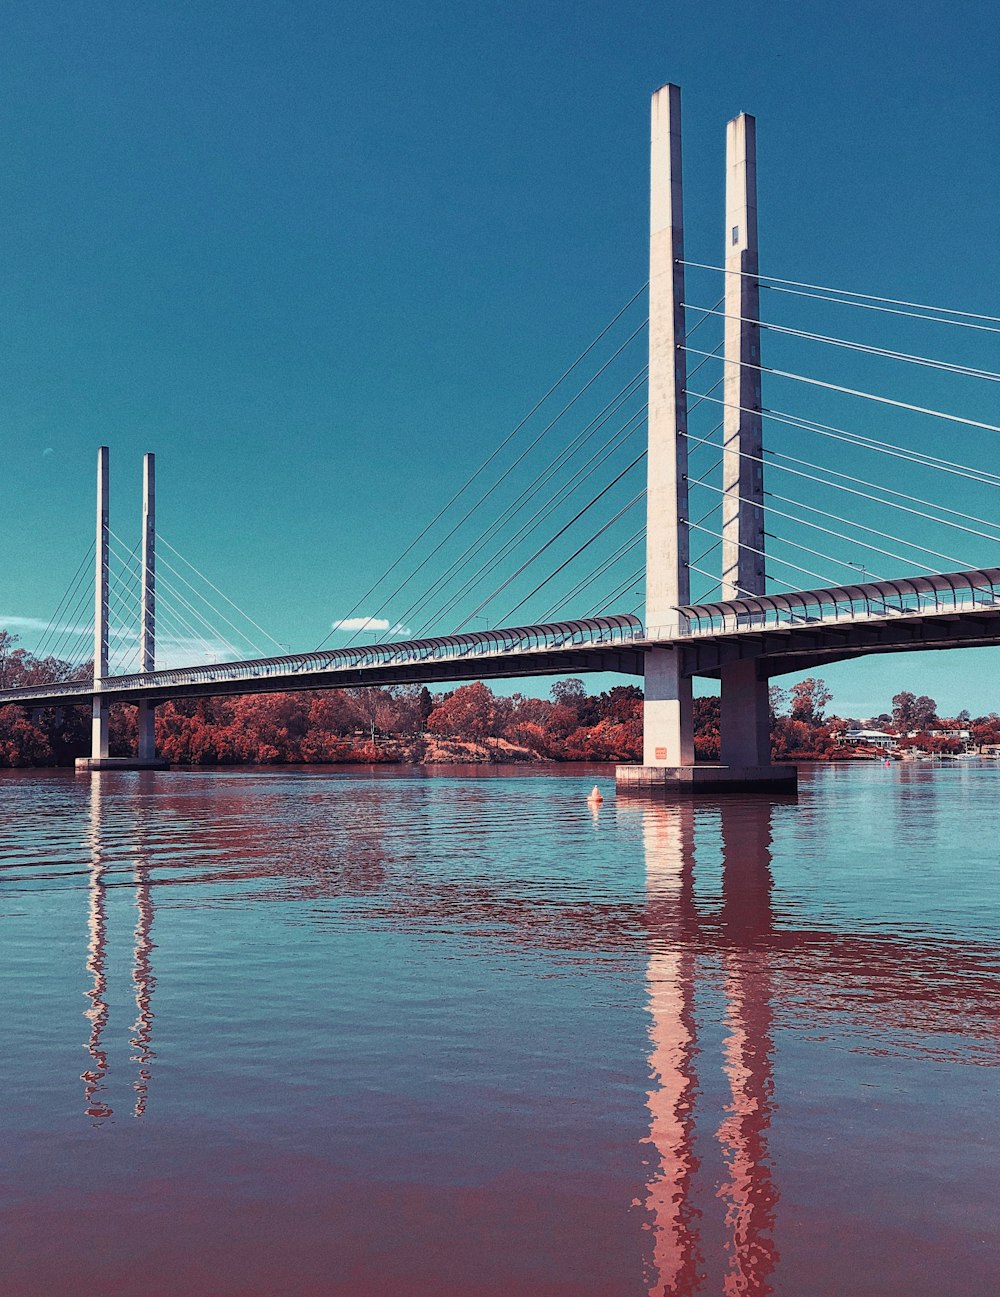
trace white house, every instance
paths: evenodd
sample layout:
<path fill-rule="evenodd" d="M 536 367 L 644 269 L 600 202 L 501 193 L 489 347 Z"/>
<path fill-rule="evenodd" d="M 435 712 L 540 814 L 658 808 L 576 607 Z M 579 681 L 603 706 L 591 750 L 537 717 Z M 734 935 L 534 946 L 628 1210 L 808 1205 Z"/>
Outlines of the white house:
<path fill-rule="evenodd" d="M 883 731 L 874 729 L 851 729 L 839 735 L 839 741 L 845 745 L 854 746 L 863 745 L 888 750 L 896 749 L 897 744 L 897 737 Z"/>

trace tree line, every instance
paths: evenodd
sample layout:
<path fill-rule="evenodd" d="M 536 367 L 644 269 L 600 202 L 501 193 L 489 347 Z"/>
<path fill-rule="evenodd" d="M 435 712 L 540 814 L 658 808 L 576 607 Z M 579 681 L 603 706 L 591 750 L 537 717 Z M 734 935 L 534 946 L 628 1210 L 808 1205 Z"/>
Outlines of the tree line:
<path fill-rule="evenodd" d="M 578 678 L 556 681 L 547 698 L 498 694 L 480 681 L 436 694 L 421 686 L 369 687 L 170 701 L 157 707 L 157 752 L 176 764 L 207 765 L 362 762 L 513 761 L 642 761 L 642 689 L 624 684 L 592 696 Z M 842 745 L 842 732 L 862 722 L 826 714 L 833 697 L 823 680 L 812 677 L 786 689 L 771 688 L 772 750 L 776 759 L 825 760 L 859 753 Z M 10 705 L 0 708 L 0 767 L 66 765 L 89 752 L 91 718 L 84 707 L 33 709 Z M 947 723 L 939 720 L 933 699 L 902 691 L 892 699 L 892 710 L 864 723 L 894 731 L 903 743 L 946 752 L 962 745 L 939 735 L 942 728 L 968 727 L 976 744 L 1000 743 L 1000 715 L 971 718 L 965 712 Z M 90 677 L 90 667 L 75 668 L 55 658 L 38 659 L 18 646 L 15 636 L 0 630 L 0 689 Z M 697 759 L 711 762 L 719 757 L 719 697 L 695 699 L 695 746 Z M 112 756 L 135 752 L 135 708 L 123 705 L 111 707 L 110 739 Z"/>

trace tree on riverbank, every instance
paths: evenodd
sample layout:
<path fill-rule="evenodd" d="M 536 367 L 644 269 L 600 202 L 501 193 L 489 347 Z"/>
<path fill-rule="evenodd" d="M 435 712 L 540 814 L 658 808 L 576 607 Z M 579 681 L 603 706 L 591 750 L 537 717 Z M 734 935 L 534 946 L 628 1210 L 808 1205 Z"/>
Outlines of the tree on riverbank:
<path fill-rule="evenodd" d="M 69 763 L 89 740 L 89 722 L 82 708 L 63 708 L 27 709 L 16 705 L 0 706 L 0 767 L 49 766 Z M 0 688 L 13 688 L 62 682 L 90 674 L 90 665 L 79 668 L 54 657 L 38 658 L 17 646 L 17 637 L 0 628 Z"/>
<path fill-rule="evenodd" d="M 642 759 L 642 690 L 631 683 L 591 696 L 580 679 L 556 681 L 547 698 L 497 694 L 481 681 L 433 695 L 426 686 L 394 686 L 181 700 L 163 703 L 157 708 L 157 747 L 161 755 L 176 764 L 203 765 L 364 762 L 593 760 L 634 762 Z M 777 760 L 827 760 L 866 754 L 842 744 L 843 731 L 863 724 L 825 715 L 833 696 L 823 680 L 809 676 L 788 690 L 771 687 L 772 752 Z M 63 766 L 89 751 L 90 725 L 88 709 L 79 707 L 35 709 L 0 707 L 0 766 Z M 934 699 L 900 690 L 892 700 L 893 710 L 863 723 L 895 734 L 900 746 L 935 752 L 959 751 L 964 744 L 953 732 L 965 728 L 976 746 L 1000 744 L 1000 715 L 938 721 Z M 90 677 L 90 665 L 78 668 L 54 658 L 38 659 L 19 647 L 15 636 L 0 630 L 0 688 Z M 719 760 L 719 697 L 694 700 L 695 751 L 698 761 Z M 112 707 L 110 737 L 112 755 L 129 755 L 135 744 L 135 707 Z"/>

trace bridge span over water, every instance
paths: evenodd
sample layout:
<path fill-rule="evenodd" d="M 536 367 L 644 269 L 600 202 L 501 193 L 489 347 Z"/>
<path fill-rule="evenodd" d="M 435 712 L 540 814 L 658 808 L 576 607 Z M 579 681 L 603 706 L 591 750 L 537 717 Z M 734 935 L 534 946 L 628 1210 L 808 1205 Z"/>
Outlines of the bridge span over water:
<path fill-rule="evenodd" d="M 727 124 L 725 254 L 718 266 L 685 259 L 681 163 L 680 91 L 664 85 L 652 100 L 648 364 L 605 409 L 618 411 L 646 379 L 646 448 L 450 634 L 162 669 L 156 663 L 157 590 L 154 456 L 145 459 L 137 668 L 110 671 L 108 450 L 99 450 L 92 672 L 86 678 L 0 692 L 0 702 L 39 708 L 86 703 L 93 709 L 92 767 L 108 761 L 108 708 L 113 702 L 138 705 L 139 765 L 155 762 L 155 705 L 166 700 L 235 694 L 611 672 L 642 678 L 644 685 L 644 765 L 620 769 L 620 782 L 631 787 L 794 786 L 795 769 L 770 765 L 769 678 L 863 655 L 1000 644 L 1000 567 L 974 565 L 994 558 L 1000 534 L 996 512 L 976 516 L 967 502 L 971 492 L 1000 490 L 1000 474 L 940 450 L 861 432 L 763 406 L 762 375 L 869 402 L 867 409 L 948 423 L 953 435 L 1000 435 L 998 424 L 761 363 L 761 333 L 807 340 L 843 355 L 857 353 L 975 382 L 1000 383 L 1000 368 L 962 363 L 877 345 L 761 320 L 760 288 L 837 307 L 862 308 L 883 324 L 905 317 L 953 327 L 965 337 L 1000 334 L 1000 318 L 760 275 L 757 250 L 756 125 L 745 113 Z M 590 523 L 589 539 L 514 608 L 518 610 L 645 496 L 645 528 L 591 570 L 593 581 L 645 538 L 642 611 L 610 612 L 617 594 L 586 616 L 480 631 L 463 628 L 645 458 L 646 486 L 602 527 Z M 721 681 L 721 765 L 701 767 L 694 762 L 691 680 L 698 675 Z M 907 516 L 909 536 L 816 507 L 803 497 L 810 483 Z M 764 420 L 835 443 L 838 467 L 764 446 Z M 690 305 L 684 276 L 691 267 L 722 274 L 722 294 L 715 307 Z M 722 487 L 691 471 L 688 458 L 702 446 L 717 451 Z M 640 425 L 632 416 L 570 481 L 608 459 Z M 854 475 L 852 459 L 864 453 L 891 465 L 889 485 Z M 909 472 L 949 485 L 952 495 L 940 504 L 909 491 Z M 855 554 L 900 566 L 920 571 L 891 580 L 873 575 Z M 693 435 L 688 413 L 716 406 L 720 422 L 705 436 Z M 714 351 L 690 342 L 697 328 L 714 317 L 724 334 Z M 799 492 L 787 496 L 764 488 L 764 460 L 769 472 L 788 475 Z M 564 451 L 523 495 L 550 494 Z M 943 548 L 954 531 L 980 551 L 962 561 Z M 713 360 L 722 374 L 712 386 L 690 387 L 692 376 Z M 549 515 L 544 505 L 499 549 L 498 563 L 520 536 Z M 468 589 L 490 563 L 466 578 L 468 550 L 448 567 Z M 852 572 L 852 581 L 840 585 L 814 569 L 818 561 Z M 693 491 L 713 492 L 713 509 L 692 518 Z M 715 583 L 693 601 L 692 574 Z M 605 426 L 604 412 L 580 434 L 588 439 Z M 484 544 L 510 513 L 510 506 L 484 530 Z M 692 535 L 715 542 L 692 558 Z M 714 550 L 720 555 L 717 575 L 701 566 Z M 791 583 L 765 565 L 771 560 L 796 576 Z M 701 316 L 689 329 L 687 312 Z"/>
<path fill-rule="evenodd" d="M 866 654 L 1000 644 L 1000 567 L 685 606 L 672 626 L 649 630 L 633 615 L 621 615 L 238 661 L 0 690 L 0 704 L 19 703 L 34 707 L 92 704 L 96 697 L 119 703 L 160 702 L 175 699 L 336 688 L 546 676 L 608 671 L 643 677 L 647 652 L 666 648 L 677 654 L 684 676 L 718 677 L 730 662 L 751 661 L 762 679 Z"/>

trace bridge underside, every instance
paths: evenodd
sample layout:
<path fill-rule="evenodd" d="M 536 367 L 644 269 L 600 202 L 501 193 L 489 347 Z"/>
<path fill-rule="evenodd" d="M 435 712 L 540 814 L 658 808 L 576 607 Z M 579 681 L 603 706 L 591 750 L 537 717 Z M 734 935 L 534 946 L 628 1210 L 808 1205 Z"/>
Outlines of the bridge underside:
<path fill-rule="evenodd" d="M 162 702 L 175 699 L 413 684 L 457 684 L 478 680 L 561 676 L 608 672 L 635 676 L 641 679 L 644 673 L 644 651 L 640 647 L 584 648 L 421 663 L 382 664 L 285 675 L 243 676 L 237 679 L 210 678 L 182 683 L 158 683 L 148 686 L 116 687 L 113 677 L 101 694 L 110 703 Z M 89 680 L 75 688 L 49 692 L 45 689 L 16 691 L 17 697 L 0 698 L 0 706 L 8 701 L 34 707 L 89 704 L 95 695 Z"/>
<path fill-rule="evenodd" d="M 997 646 L 1000 642 L 1000 609 L 981 609 L 961 613 L 895 617 L 847 624 L 800 625 L 757 632 L 751 631 L 680 641 L 683 673 L 688 676 L 718 677 L 723 667 L 734 662 L 751 659 L 757 663 L 758 676 L 778 676 L 871 654 Z"/>

